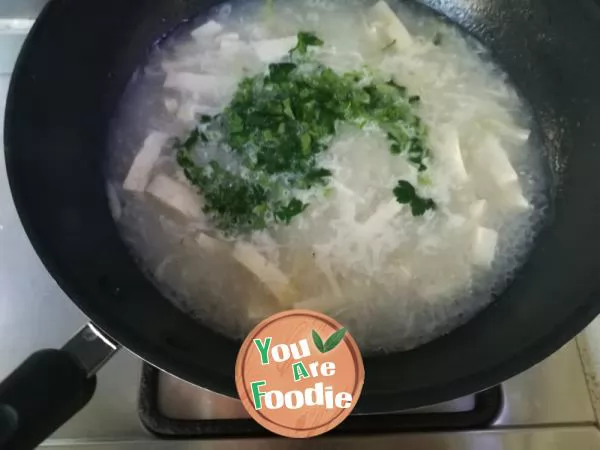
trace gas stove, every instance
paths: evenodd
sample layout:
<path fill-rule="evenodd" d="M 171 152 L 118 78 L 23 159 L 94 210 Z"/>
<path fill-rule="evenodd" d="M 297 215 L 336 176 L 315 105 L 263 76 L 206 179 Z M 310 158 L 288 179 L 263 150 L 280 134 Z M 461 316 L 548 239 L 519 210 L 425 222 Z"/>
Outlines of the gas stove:
<path fill-rule="evenodd" d="M 259 429 L 248 418 L 240 402 L 191 385 L 143 364 L 135 355 L 123 350 L 99 372 L 97 394 L 86 408 L 51 437 L 44 445 L 56 450 L 159 449 L 282 449 L 312 446 L 338 448 L 374 448 L 447 449 L 485 448 L 519 450 L 552 449 L 600 450 L 600 433 L 597 428 L 577 343 L 573 340 L 544 362 L 503 384 L 499 389 L 414 411 L 352 419 L 361 426 L 346 425 L 330 435 L 308 441 L 276 438 Z M 4 159 L 0 159 L 0 377 L 4 377 L 30 353 L 41 348 L 60 347 L 86 320 L 50 277 L 35 254 L 18 220 L 7 183 Z M 44 0 L 6 0 L 0 4 L 0 115 L 3 122 L 4 99 L 15 57 L 34 18 L 44 4 Z"/>

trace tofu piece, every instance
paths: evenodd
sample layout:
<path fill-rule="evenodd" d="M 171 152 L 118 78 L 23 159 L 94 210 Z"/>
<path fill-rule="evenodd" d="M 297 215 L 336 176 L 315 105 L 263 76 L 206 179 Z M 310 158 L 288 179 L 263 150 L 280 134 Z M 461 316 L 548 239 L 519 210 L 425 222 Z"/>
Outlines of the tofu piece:
<path fill-rule="evenodd" d="M 478 171 L 489 174 L 489 181 L 482 177 L 479 181 L 481 186 L 492 183 L 493 187 L 492 191 L 489 191 L 489 186 L 486 188 L 489 195 L 499 196 L 506 207 L 518 210 L 522 210 L 530 208 L 530 204 L 523 195 L 519 182 L 519 178 L 508 158 L 498 139 L 488 134 L 484 137 L 479 151 L 474 154 L 474 162 L 478 167 Z"/>
<path fill-rule="evenodd" d="M 270 63 L 281 59 L 293 48 L 297 45 L 297 37 L 295 36 L 283 37 L 285 38 L 272 39 L 250 42 L 251 46 L 258 56 L 260 60 L 266 63 Z"/>
<path fill-rule="evenodd" d="M 148 193 L 167 206 L 175 210 L 186 217 L 193 219 L 203 219 L 204 217 L 199 196 L 188 186 L 175 180 L 165 175 L 159 174 L 151 181 L 146 190 Z"/>
<path fill-rule="evenodd" d="M 493 260 L 497 244 L 498 234 L 495 230 L 489 228 L 478 226 L 474 233 L 472 251 L 472 261 L 475 265 L 483 267 L 489 267 Z"/>
<path fill-rule="evenodd" d="M 381 28 L 390 41 L 394 41 L 394 47 L 398 50 L 404 49 L 412 45 L 412 38 L 410 34 L 395 12 L 390 7 L 385 1 L 378 1 L 369 11 L 369 17 L 375 22 L 374 24 L 376 28 Z"/>
<path fill-rule="evenodd" d="M 162 149 L 168 139 L 168 135 L 164 133 L 156 131 L 152 131 L 146 138 L 140 150 L 134 159 L 123 185 L 124 189 L 129 191 L 142 192 L 144 191 L 148 183 L 151 171 L 156 161 L 160 155 Z"/>
<path fill-rule="evenodd" d="M 236 85 L 235 78 L 228 76 L 209 74 L 198 74 L 187 72 L 168 72 L 165 80 L 164 87 L 177 90 L 186 93 L 197 94 L 198 98 L 207 102 L 218 102 L 230 95 L 234 92 Z"/>
<path fill-rule="evenodd" d="M 477 162 L 481 169 L 487 171 L 497 186 L 501 187 L 510 183 L 518 181 L 518 175 L 511 164 L 505 151 L 502 147 L 498 139 L 488 133 L 483 139 L 479 150 L 475 155 Z"/>
<path fill-rule="evenodd" d="M 193 30 L 190 34 L 195 40 L 200 41 L 213 38 L 223 30 L 223 26 L 214 20 L 211 20 L 197 28 Z"/>
<path fill-rule="evenodd" d="M 288 307 L 293 304 L 297 294 L 290 284 L 289 279 L 281 270 L 261 255 L 252 245 L 238 241 L 234 246 L 232 255 L 235 259 L 258 278 L 273 294 L 281 306 Z"/>
<path fill-rule="evenodd" d="M 504 203 L 506 206 L 516 210 L 526 210 L 532 207 L 523 195 L 522 190 L 518 182 L 513 182 L 503 187 L 502 195 Z"/>
<path fill-rule="evenodd" d="M 458 181 L 462 182 L 466 182 L 469 178 L 465 165 L 460 144 L 460 141 L 458 133 L 456 129 L 449 126 L 445 131 L 444 136 L 444 140 L 441 157 L 446 161 L 449 168 Z"/>
<path fill-rule="evenodd" d="M 469 208 L 470 219 L 477 223 L 481 222 L 485 215 L 487 206 L 487 201 L 483 199 L 479 199 L 472 203 Z"/>

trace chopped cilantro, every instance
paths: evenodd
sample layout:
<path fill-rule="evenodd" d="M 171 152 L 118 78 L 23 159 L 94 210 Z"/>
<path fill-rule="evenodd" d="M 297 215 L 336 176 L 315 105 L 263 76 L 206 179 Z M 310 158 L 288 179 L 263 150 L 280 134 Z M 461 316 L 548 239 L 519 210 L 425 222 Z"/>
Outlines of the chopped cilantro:
<path fill-rule="evenodd" d="M 399 203 L 404 204 L 410 203 L 417 195 L 414 187 L 408 181 L 401 180 L 393 190 L 394 195 Z"/>
<path fill-rule="evenodd" d="M 277 220 L 286 224 L 289 224 L 292 218 L 297 215 L 301 213 L 308 205 L 303 203 L 299 200 L 294 198 L 285 206 L 280 207 L 275 213 L 275 216 Z"/>
<path fill-rule="evenodd" d="M 395 196 L 398 203 L 410 205 L 413 216 L 420 216 L 430 209 L 435 209 L 435 204 L 432 199 L 419 197 L 413 185 L 407 181 L 401 179 L 393 190 Z"/>
<path fill-rule="evenodd" d="M 297 45 L 284 60 L 269 65 L 267 74 L 243 78 L 230 103 L 221 114 L 215 116 L 203 115 L 184 141 L 176 143 L 177 160 L 189 181 L 199 189 L 205 200 L 205 211 L 219 229 L 229 233 L 236 233 L 265 228 L 275 223 L 287 224 L 309 206 L 293 196 L 299 190 L 319 186 L 327 187 L 331 171 L 318 165 L 318 155 L 327 150 L 339 122 L 348 122 L 360 127 L 368 123 L 375 124 L 386 133 L 392 154 L 402 154 L 421 171 L 425 171 L 428 152 L 425 142 L 427 129 L 413 110 L 419 96 L 408 96 L 406 88 L 393 80 L 379 81 L 373 76 L 366 85 L 364 72 L 338 73 L 306 57 L 308 46 L 323 46 L 323 41 L 310 32 L 299 32 Z M 398 203 L 410 204 L 413 215 L 418 216 L 435 207 L 433 200 L 419 197 L 410 183 L 401 179 L 393 191 Z M 195 151 L 196 146 L 219 145 L 237 163 L 227 168 Z"/>
<path fill-rule="evenodd" d="M 297 46 L 290 50 L 290 55 L 294 55 L 296 53 L 302 55 L 306 54 L 309 46 L 321 46 L 325 43 L 313 33 L 307 32 L 299 32 L 297 36 Z"/>
<path fill-rule="evenodd" d="M 282 62 L 280 63 L 274 63 L 269 65 L 269 72 L 268 81 L 272 83 L 279 83 L 285 81 L 292 70 L 296 69 L 297 67 L 296 63 L 286 62 Z"/>
<path fill-rule="evenodd" d="M 432 199 L 426 198 L 416 197 L 410 204 L 413 216 L 419 216 L 423 215 L 426 211 L 431 209 L 435 209 L 435 204 Z"/>

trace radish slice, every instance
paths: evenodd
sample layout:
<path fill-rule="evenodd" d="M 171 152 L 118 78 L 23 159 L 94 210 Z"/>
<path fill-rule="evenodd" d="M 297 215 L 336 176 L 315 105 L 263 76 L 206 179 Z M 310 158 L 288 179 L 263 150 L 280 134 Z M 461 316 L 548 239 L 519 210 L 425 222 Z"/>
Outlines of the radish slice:
<path fill-rule="evenodd" d="M 161 132 L 153 131 L 146 138 L 141 149 L 136 156 L 132 164 L 128 174 L 124 182 L 123 186 L 125 190 L 140 192 L 144 191 L 148 183 L 151 171 L 165 144 L 168 139 L 168 135 Z"/>
<path fill-rule="evenodd" d="M 514 209 L 526 210 L 532 207 L 523 195 L 522 190 L 518 182 L 513 182 L 505 186 L 503 192 L 503 199 L 505 204 L 510 207 Z"/>

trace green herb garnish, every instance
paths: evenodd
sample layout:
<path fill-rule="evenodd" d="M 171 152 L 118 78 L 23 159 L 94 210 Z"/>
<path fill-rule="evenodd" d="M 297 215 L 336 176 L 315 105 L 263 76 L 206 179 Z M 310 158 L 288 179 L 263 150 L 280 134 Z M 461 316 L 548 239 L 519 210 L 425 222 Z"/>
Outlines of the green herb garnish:
<path fill-rule="evenodd" d="M 299 32 L 297 36 L 297 46 L 290 50 L 290 55 L 298 54 L 302 55 L 306 54 L 309 46 L 321 46 L 325 43 L 313 33 L 307 32 Z"/>
<path fill-rule="evenodd" d="M 425 171 L 428 152 L 425 142 L 427 130 L 413 109 L 420 100 L 418 96 L 408 96 L 406 88 L 392 80 L 380 81 L 370 74 L 358 71 L 339 74 L 311 59 L 307 53 L 309 47 L 323 45 L 323 41 L 310 32 L 299 32 L 297 44 L 283 61 L 270 64 L 267 73 L 245 78 L 240 82 L 230 103 L 222 113 L 215 116 L 201 115 L 197 125 L 184 140 L 176 142 L 177 160 L 189 181 L 199 189 L 205 200 L 204 210 L 219 229 L 231 234 L 266 228 L 274 223 L 288 224 L 309 206 L 294 196 L 298 191 L 327 185 L 331 172 L 318 164 L 318 156 L 328 148 L 338 123 L 345 122 L 361 127 L 370 122 L 383 130 L 389 140 L 391 154 L 402 154 L 421 171 Z M 408 182 L 400 181 L 393 193 L 399 202 L 410 204 L 413 215 L 417 216 L 434 207 L 433 200 L 420 198 Z M 219 162 L 201 156 L 202 152 L 195 153 L 198 146 L 216 146 L 229 153 L 233 163 L 225 167 Z"/>
<path fill-rule="evenodd" d="M 420 197 L 417 193 L 413 185 L 407 181 L 401 179 L 393 190 L 395 196 L 397 201 L 402 204 L 408 204 L 410 205 L 413 216 L 421 216 L 428 210 L 435 209 L 435 204 L 432 199 Z"/>

